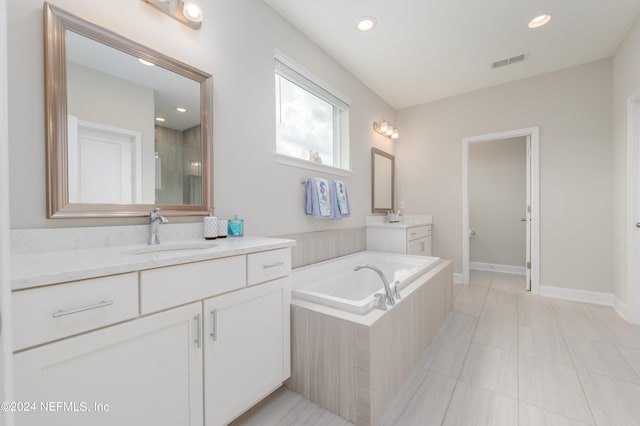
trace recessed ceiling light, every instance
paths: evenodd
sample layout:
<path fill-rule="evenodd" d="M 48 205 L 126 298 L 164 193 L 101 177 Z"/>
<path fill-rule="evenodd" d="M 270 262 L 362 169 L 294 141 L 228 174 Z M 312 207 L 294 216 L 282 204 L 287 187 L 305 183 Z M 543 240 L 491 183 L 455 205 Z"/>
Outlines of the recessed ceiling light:
<path fill-rule="evenodd" d="M 359 30 L 365 32 L 365 31 L 369 31 L 374 28 L 377 24 L 377 22 L 375 18 L 371 17 L 363 17 L 358 20 L 357 27 Z"/>
<path fill-rule="evenodd" d="M 538 28 L 543 26 L 550 22 L 551 18 L 553 17 L 549 14 L 545 14 L 537 16 L 528 23 L 528 27 L 532 29 Z"/>
<path fill-rule="evenodd" d="M 156 117 L 155 120 L 159 122 L 164 122 L 166 121 L 165 118 L 161 117 Z"/>
<path fill-rule="evenodd" d="M 153 66 L 156 65 L 152 63 L 143 59 L 139 58 L 138 57 L 138 61 L 142 64 L 148 66 Z"/>
<path fill-rule="evenodd" d="M 176 111 L 181 112 L 186 112 L 187 110 L 187 109 L 182 107 L 178 107 L 177 106 Z"/>

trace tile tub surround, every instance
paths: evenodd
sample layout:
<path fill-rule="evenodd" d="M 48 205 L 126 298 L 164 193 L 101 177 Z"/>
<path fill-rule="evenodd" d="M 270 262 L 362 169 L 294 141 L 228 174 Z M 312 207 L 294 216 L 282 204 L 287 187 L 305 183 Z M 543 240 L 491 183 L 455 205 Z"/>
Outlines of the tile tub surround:
<path fill-rule="evenodd" d="M 286 386 L 357 425 L 372 425 L 377 424 L 388 404 L 395 396 L 452 309 L 452 266 L 450 261 L 441 261 L 440 264 L 409 285 L 403 292 L 403 298 L 387 311 L 374 310 L 365 315 L 350 314 L 308 302 L 292 300 L 292 375 Z"/>
<path fill-rule="evenodd" d="M 292 234 L 281 235 L 277 238 L 291 239 L 296 241 L 296 246 L 292 248 L 292 268 L 297 268 L 366 250 L 366 227 L 358 227 L 356 228 L 347 228 Z"/>

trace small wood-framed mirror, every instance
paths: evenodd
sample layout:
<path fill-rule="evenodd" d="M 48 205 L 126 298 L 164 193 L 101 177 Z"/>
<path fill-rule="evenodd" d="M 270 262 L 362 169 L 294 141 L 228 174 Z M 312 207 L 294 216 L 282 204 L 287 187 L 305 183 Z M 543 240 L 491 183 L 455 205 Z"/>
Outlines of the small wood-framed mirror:
<path fill-rule="evenodd" d="M 394 188 L 395 158 L 394 156 L 376 148 L 372 148 L 371 155 L 372 179 L 372 213 L 385 213 L 394 209 Z"/>
<path fill-rule="evenodd" d="M 212 206 L 212 76 L 206 73 L 73 15 L 48 3 L 44 4 L 46 122 L 47 144 L 47 214 L 48 218 L 117 217 L 146 216 L 155 207 L 161 208 L 163 215 L 206 215 Z"/>

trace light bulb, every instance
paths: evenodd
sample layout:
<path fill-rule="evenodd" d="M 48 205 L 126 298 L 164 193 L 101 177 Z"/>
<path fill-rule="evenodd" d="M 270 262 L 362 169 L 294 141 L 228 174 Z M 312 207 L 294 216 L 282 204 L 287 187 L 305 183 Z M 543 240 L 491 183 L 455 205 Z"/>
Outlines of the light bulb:
<path fill-rule="evenodd" d="M 392 134 L 391 137 L 393 139 L 397 139 L 399 138 L 399 134 L 397 130 L 398 129 L 394 129 Z"/>
<path fill-rule="evenodd" d="M 383 119 L 381 119 L 380 122 L 379 126 L 379 130 L 384 133 L 386 133 L 388 129 L 388 123 Z"/>
<path fill-rule="evenodd" d="M 184 16 L 190 21 L 195 22 L 202 22 L 203 18 L 203 13 L 202 6 L 199 0 L 184 0 L 183 12 Z"/>
<path fill-rule="evenodd" d="M 391 125 L 390 124 L 386 132 L 387 135 L 390 136 L 392 135 L 394 131 L 394 127 Z"/>

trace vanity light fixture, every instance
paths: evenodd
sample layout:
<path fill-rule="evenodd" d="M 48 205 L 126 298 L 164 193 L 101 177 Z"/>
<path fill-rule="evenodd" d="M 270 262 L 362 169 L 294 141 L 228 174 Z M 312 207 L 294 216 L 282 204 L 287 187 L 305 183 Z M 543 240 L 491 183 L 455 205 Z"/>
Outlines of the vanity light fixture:
<path fill-rule="evenodd" d="M 166 14 L 194 29 L 200 29 L 203 19 L 203 9 L 201 0 L 142 0 Z"/>
<path fill-rule="evenodd" d="M 399 139 L 399 134 L 398 129 L 391 124 L 387 122 L 383 117 L 380 120 L 373 123 L 373 127 L 376 132 L 388 138 L 395 139 Z"/>
<path fill-rule="evenodd" d="M 545 25 L 551 21 L 552 17 L 550 14 L 543 14 L 534 18 L 528 23 L 528 27 L 531 29 L 535 29 L 541 27 Z"/>
<path fill-rule="evenodd" d="M 176 111 L 179 112 L 183 113 L 188 111 L 186 110 L 188 109 L 181 107 L 176 107 Z"/>

